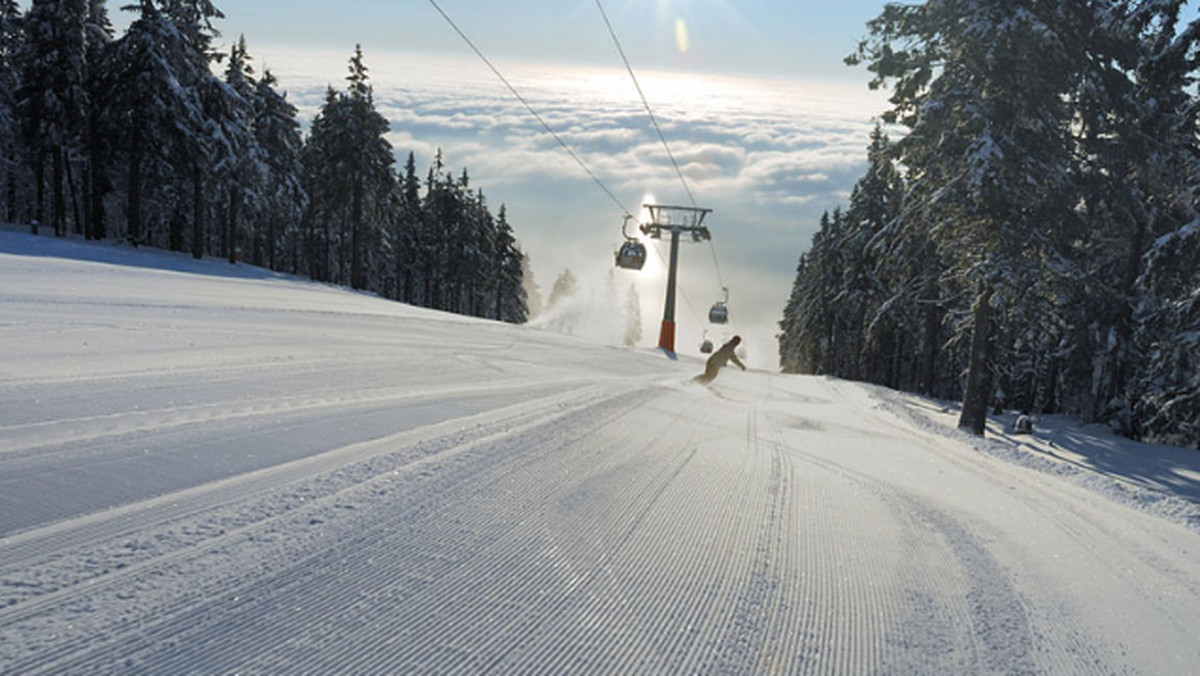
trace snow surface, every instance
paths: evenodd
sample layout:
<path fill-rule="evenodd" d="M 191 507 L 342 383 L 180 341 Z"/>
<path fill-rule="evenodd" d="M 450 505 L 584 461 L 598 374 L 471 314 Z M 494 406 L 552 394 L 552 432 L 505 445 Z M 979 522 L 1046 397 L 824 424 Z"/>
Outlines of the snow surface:
<path fill-rule="evenodd" d="M 6 674 L 1196 674 L 1200 658 L 1200 452 L 1139 445 L 1061 420 L 1039 420 L 1032 438 L 1007 434 L 1003 415 L 986 442 L 953 432 L 954 406 L 837 380 L 728 369 L 708 388 L 689 382 L 700 362 L 417 309 L 240 265 L 0 231 L 0 672 Z"/>

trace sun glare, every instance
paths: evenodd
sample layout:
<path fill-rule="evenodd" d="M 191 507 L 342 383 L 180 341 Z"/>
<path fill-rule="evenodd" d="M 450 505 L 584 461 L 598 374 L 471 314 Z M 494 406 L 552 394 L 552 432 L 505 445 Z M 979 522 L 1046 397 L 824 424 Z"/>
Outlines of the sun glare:
<path fill-rule="evenodd" d="M 689 50 L 689 38 L 687 25 L 684 19 L 680 18 L 675 20 L 675 38 L 678 51 L 682 54 L 686 54 Z"/>

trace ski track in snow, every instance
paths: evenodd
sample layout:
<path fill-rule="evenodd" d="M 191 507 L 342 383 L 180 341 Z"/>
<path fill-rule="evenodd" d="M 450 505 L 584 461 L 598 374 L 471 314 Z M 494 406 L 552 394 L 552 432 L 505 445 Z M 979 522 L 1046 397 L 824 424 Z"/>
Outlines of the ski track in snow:
<path fill-rule="evenodd" d="M 700 362 L 587 344 L 552 334 L 416 310 L 364 296 L 222 265 L 0 233 L 0 395 L 0 672 L 7 674 L 701 674 L 709 675 L 1192 674 L 1200 660 L 1200 534 L 1164 514 L 1131 507 L 1080 482 L 942 433 L 871 388 L 827 379 L 726 371 L 708 388 L 688 382 Z"/>

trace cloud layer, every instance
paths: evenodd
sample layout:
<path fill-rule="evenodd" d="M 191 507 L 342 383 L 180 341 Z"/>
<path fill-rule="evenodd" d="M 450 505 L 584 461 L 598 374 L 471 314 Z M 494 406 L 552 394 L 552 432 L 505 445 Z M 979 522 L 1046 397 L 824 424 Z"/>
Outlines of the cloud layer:
<path fill-rule="evenodd" d="M 863 86 L 639 72 L 638 77 L 687 186 L 699 205 L 712 209 L 713 245 L 689 246 L 681 255 L 680 351 L 693 350 L 705 329 L 747 333 L 751 362 L 761 367 L 775 367 L 773 336 L 794 275 L 796 258 L 807 246 L 821 212 L 843 203 L 865 165 L 865 152 L 873 116 L 884 109 L 884 99 Z M 391 123 L 390 139 L 400 162 L 412 150 L 423 173 L 440 146 L 448 167 L 468 167 L 474 185 L 483 189 L 493 207 L 505 202 L 523 248 L 530 254 L 537 279 L 545 289 L 565 266 L 583 282 L 605 279 L 612 265 L 611 252 L 620 241 L 621 210 L 511 92 L 479 61 L 465 58 L 366 53 L 378 109 Z M 644 199 L 686 205 L 691 201 L 626 71 L 523 63 L 496 63 L 517 91 L 627 210 L 637 214 Z M 273 70 L 306 121 L 315 114 L 329 85 L 342 88 L 348 55 L 280 51 L 266 51 L 265 65 Z M 649 274 L 637 280 L 646 324 L 645 341 L 653 345 L 661 312 L 662 281 Z M 709 304 L 720 298 L 722 282 L 730 288 L 733 327 L 711 327 L 703 321 Z"/>

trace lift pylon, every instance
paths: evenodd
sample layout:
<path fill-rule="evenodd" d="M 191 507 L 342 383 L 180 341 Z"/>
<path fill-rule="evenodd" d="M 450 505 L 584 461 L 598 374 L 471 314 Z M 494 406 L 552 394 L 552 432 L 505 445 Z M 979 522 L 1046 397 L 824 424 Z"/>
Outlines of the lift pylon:
<path fill-rule="evenodd" d="M 675 329 L 675 300 L 677 280 L 678 249 L 681 236 L 684 232 L 690 234 L 694 242 L 708 241 L 712 238 L 709 229 L 703 225 L 704 218 L 713 210 L 705 208 L 663 205 L 644 204 L 650 215 L 650 222 L 640 226 L 642 232 L 654 239 L 661 239 L 664 233 L 670 233 L 671 245 L 667 289 L 658 347 L 673 355 L 675 351 L 674 347 Z"/>

